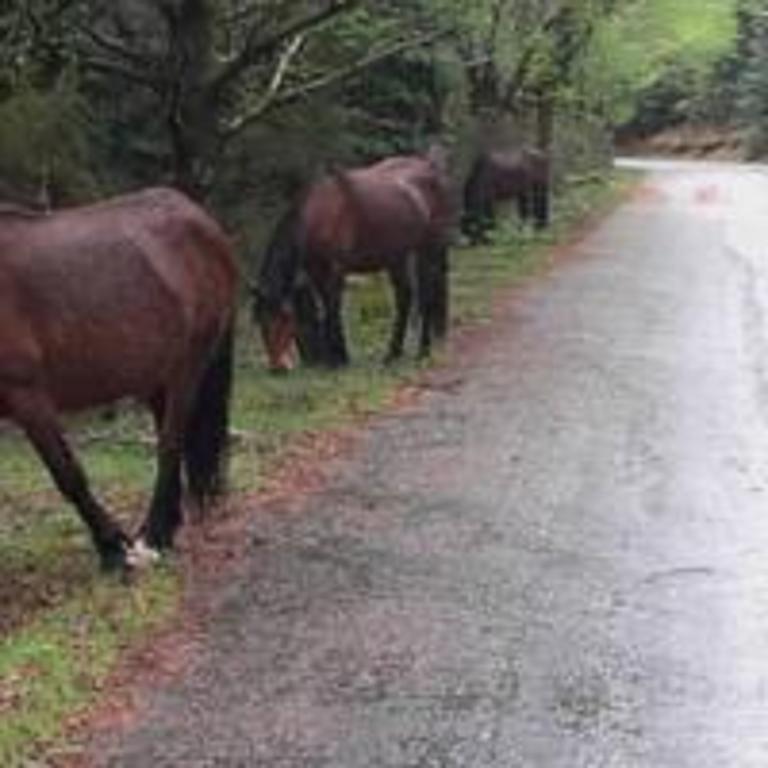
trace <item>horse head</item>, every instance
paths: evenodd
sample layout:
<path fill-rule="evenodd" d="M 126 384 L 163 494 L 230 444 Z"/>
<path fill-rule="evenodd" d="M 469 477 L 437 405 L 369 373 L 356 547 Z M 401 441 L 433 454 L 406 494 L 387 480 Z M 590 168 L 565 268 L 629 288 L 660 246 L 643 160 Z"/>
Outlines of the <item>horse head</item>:
<path fill-rule="evenodd" d="M 251 298 L 251 307 L 253 320 L 260 330 L 265 352 L 267 356 L 269 370 L 276 373 L 288 372 L 295 367 L 293 345 L 296 335 L 296 321 L 291 302 L 287 299 L 278 299 L 257 282 L 250 282 L 248 287 Z"/>
<path fill-rule="evenodd" d="M 313 288 L 305 267 L 307 244 L 302 210 L 307 196 L 306 191 L 281 218 L 275 226 L 262 260 L 257 280 L 250 285 L 253 318 L 260 330 L 268 360 L 268 367 L 274 372 L 287 372 L 295 367 L 297 350 L 304 363 L 313 364 L 324 362 L 325 351 L 320 332 L 321 323 Z"/>
<path fill-rule="evenodd" d="M 300 213 L 296 207 L 290 207 L 277 222 L 261 261 L 257 280 L 249 285 L 252 301 L 252 317 L 260 329 L 270 371 L 288 371 L 294 367 L 293 344 L 296 333 L 296 326 L 292 303 L 292 295 L 301 260 L 300 236 L 298 232 L 300 225 Z"/>

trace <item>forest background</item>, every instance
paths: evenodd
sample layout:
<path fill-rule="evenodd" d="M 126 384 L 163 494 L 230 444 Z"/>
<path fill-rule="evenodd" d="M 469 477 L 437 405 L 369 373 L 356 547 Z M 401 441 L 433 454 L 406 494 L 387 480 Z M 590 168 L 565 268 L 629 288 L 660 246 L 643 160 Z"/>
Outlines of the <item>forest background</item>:
<path fill-rule="evenodd" d="M 248 269 L 254 269 L 260 244 L 274 215 L 299 188 L 330 164 L 352 165 L 400 152 L 420 151 L 436 139 L 450 147 L 454 178 L 458 183 L 477 148 L 531 141 L 553 152 L 557 178 L 604 169 L 612 156 L 614 136 L 645 136 L 682 123 L 716 124 L 738 129 L 748 152 L 756 156 L 768 149 L 768 0 L 360 0 L 3 0 L 0 4 L 0 197 L 51 206 L 84 202 L 146 185 L 173 184 L 211 206 L 239 238 Z"/>
<path fill-rule="evenodd" d="M 646 152 L 655 136 L 692 129 L 708 136 L 707 154 L 727 143 L 737 156 L 759 158 L 768 152 L 768 0 L 0 0 L 0 199 L 44 207 L 80 204 L 149 185 L 174 184 L 214 211 L 234 236 L 246 275 L 254 276 L 265 239 L 277 216 L 303 185 L 329 167 L 362 164 L 395 153 L 423 151 L 434 140 L 446 146 L 457 192 L 476 151 L 530 142 L 552 152 L 556 192 L 554 226 L 543 236 L 510 225 L 491 245 L 453 250 L 451 283 L 453 327 L 486 318 L 494 291 L 534 269 L 547 245 L 564 238 L 623 187 L 608 174 L 617 143 Z M 99 577 L 85 533 L 22 436 L 2 424 L 0 430 L 0 760 L 2 766 L 40 765 L 39 755 L 66 742 L 66 727 L 99 695 L 123 651 L 174 616 L 184 593 L 184 568 L 163 568 L 128 591 Z M 373 279 L 357 286 L 346 307 L 356 364 L 342 374 L 302 369 L 281 379 L 267 374 L 245 312 L 239 332 L 230 469 L 234 516 L 241 493 L 254 493 L 279 463 L 289 464 L 297 444 L 322 463 L 323 431 L 382 407 L 417 368 L 383 369 L 378 361 L 392 316 L 385 285 Z M 129 527 L 145 504 L 155 462 L 152 426 L 146 414 L 127 407 L 105 419 L 99 412 L 68 423 L 70 437 L 83 459 L 98 497 Z"/>

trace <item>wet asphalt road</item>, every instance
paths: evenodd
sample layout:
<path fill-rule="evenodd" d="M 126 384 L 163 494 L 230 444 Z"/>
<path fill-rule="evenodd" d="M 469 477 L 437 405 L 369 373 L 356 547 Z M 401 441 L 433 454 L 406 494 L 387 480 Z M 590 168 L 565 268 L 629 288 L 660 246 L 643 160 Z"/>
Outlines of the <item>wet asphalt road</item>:
<path fill-rule="evenodd" d="M 255 541 L 245 575 L 222 595 L 208 643 L 187 677 L 156 693 L 134 731 L 104 738 L 93 754 L 111 766 L 261 766 L 275 768 L 757 768 L 768 766 L 768 171 L 724 166 L 655 164 L 644 190 L 581 243 L 552 273 L 530 284 L 509 304 L 488 343 L 436 379 L 436 387 L 413 408 L 380 421 L 331 485 L 302 515 L 258 514 L 251 527 Z"/>

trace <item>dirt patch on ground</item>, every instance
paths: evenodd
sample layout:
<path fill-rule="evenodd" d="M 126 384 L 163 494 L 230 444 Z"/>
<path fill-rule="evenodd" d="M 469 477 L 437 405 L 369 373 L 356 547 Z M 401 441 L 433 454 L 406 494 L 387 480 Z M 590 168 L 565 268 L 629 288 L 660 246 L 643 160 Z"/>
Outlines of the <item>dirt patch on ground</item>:
<path fill-rule="evenodd" d="M 0 638 L 7 636 L 30 622 L 45 611 L 59 605 L 76 592 L 93 568 L 92 558 L 89 553 L 76 552 L 60 558 L 46 570 L 43 577 L 33 563 L 19 565 L 15 563 L 0 563 L 0 603 L 3 607 L 0 613 Z"/>
<path fill-rule="evenodd" d="M 250 530 L 254 516 L 268 517 L 279 507 L 281 515 L 302 513 L 313 495 L 322 491 L 342 460 L 352 455 L 364 428 L 371 420 L 371 415 L 360 415 L 353 425 L 332 431 L 304 435 L 292 442 L 275 462 L 262 491 L 235 497 L 220 510 L 216 519 L 185 527 L 179 534 L 177 556 L 184 586 L 181 608 L 168 626 L 143 639 L 140 645 L 126 651 L 119 664 L 102 686 L 104 693 L 93 706 L 70 718 L 65 725 L 67 747 L 64 753 L 46 754 L 47 763 L 56 768 L 73 768 L 89 765 L 83 754 L 89 733 L 127 729 L 133 723 L 151 693 L 182 675 L 197 658 L 216 597 L 224 587 L 236 578 L 247 550 L 259 544 Z M 384 409 L 388 412 L 408 406 L 418 397 L 420 387 L 406 383 L 396 391 Z"/>

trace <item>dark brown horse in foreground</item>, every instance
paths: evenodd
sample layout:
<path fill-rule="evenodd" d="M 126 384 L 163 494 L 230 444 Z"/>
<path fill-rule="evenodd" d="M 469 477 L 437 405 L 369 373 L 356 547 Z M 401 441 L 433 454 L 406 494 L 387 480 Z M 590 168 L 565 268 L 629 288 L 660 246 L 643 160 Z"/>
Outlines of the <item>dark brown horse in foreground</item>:
<path fill-rule="evenodd" d="M 298 203 L 279 221 L 266 252 L 254 291 L 254 312 L 259 319 L 271 368 L 285 370 L 292 340 L 297 339 L 304 360 L 338 366 L 349 362 L 341 315 L 346 275 L 386 270 L 392 285 L 397 309 L 386 358 L 389 362 L 401 356 L 415 291 L 421 318 L 420 353 L 429 354 L 432 334 L 443 336 L 447 321 L 447 252 L 451 220 L 447 180 L 436 155 L 394 157 L 365 168 L 333 172 L 307 189 Z"/>
<path fill-rule="evenodd" d="M 521 220 L 525 222 L 532 218 L 536 228 L 546 227 L 549 222 L 549 188 L 550 164 L 547 155 L 539 150 L 531 148 L 522 148 L 508 152 L 483 152 L 475 160 L 464 188 L 464 206 L 463 231 L 472 243 L 482 242 L 495 224 L 497 203 L 515 199 Z"/>
<path fill-rule="evenodd" d="M 136 564 L 143 555 L 170 547 L 181 518 L 181 468 L 183 463 L 191 497 L 204 504 L 220 489 L 223 452 L 226 440 L 231 370 L 232 329 L 237 273 L 230 245 L 217 224 L 186 197 L 172 190 L 153 189 L 87 207 L 45 214 L 0 207 L 0 416 L 19 424 L 49 470 L 60 492 L 75 506 L 88 528 L 105 569 Z M 109 403 L 131 396 L 151 409 L 158 430 L 157 476 L 149 511 L 136 541 L 131 540 L 93 497 L 85 475 L 62 432 L 58 413 Z"/>

